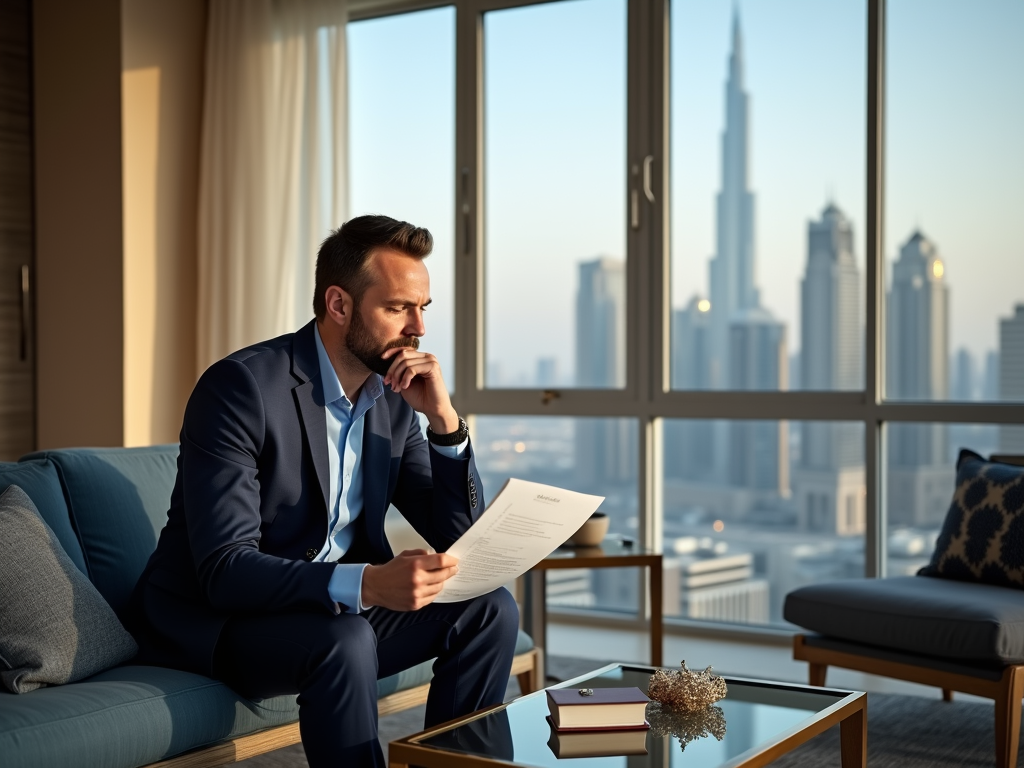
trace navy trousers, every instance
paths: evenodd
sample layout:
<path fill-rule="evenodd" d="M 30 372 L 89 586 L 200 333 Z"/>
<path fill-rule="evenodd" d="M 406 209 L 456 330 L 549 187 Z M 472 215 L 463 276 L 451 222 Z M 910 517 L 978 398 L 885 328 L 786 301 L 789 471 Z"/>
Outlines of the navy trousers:
<path fill-rule="evenodd" d="M 214 676 L 249 698 L 264 698 L 286 694 L 298 694 L 300 733 L 309 766 L 385 766 L 377 735 L 377 680 L 436 656 L 426 710 L 425 728 L 503 701 L 518 631 L 518 609 L 511 595 L 504 588 L 463 603 L 431 604 L 418 611 L 400 612 L 375 607 L 361 614 L 332 615 L 302 612 L 232 617 L 220 636 L 215 653 Z"/>

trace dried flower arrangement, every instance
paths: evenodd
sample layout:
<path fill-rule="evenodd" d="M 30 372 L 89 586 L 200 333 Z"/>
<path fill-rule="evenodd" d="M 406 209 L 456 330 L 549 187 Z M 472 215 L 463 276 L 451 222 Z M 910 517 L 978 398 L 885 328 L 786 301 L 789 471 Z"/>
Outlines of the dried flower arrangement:
<path fill-rule="evenodd" d="M 685 661 L 681 661 L 681 670 L 674 671 L 658 670 L 650 677 L 648 694 L 650 698 L 672 708 L 686 712 L 691 712 L 703 709 L 724 698 L 728 692 L 725 680 L 714 674 L 710 665 L 702 672 L 692 672 L 687 667 Z"/>

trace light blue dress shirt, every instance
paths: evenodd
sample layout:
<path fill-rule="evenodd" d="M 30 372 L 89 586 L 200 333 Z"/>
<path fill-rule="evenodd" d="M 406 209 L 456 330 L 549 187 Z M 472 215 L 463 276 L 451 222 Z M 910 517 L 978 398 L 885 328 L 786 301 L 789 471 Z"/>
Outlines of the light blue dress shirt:
<path fill-rule="evenodd" d="M 363 510 L 362 446 L 366 413 L 383 393 L 383 378 L 377 374 L 371 374 L 362 388 L 354 406 L 345 393 L 316 328 L 315 338 L 325 402 L 330 481 L 328 501 L 328 534 L 325 544 L 314 560 L 319 561 L 337 561 L 350 547 L 358 526 L 353 525 Z M 362 577 L 366 564 L 360 563 L 337 564 L 328 585 L 330 599 L 348 606 L 348 613 L 357 613 L 365 608 L 360 599 Z M 469 440 L 457 446 L 430 446 L 449 458 L 462 458 Z"/>

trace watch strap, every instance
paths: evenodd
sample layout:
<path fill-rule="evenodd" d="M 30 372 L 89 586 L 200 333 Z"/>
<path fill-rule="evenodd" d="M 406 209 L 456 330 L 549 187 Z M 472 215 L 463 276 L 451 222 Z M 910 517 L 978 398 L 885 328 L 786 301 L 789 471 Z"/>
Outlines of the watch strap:
<path fill-rule="evenodd" d="M 467 440 L 469 436 L 468 426 L 466 422 L 463 418 L 459 417 L 459 426 L 457 430 L 453 432 L 445 434 L 441 434 L 435 433 L 428 425 L 426 431 L 426 435 L 429 442 L 435 445 L 442 446 L 457 446 Z"/>

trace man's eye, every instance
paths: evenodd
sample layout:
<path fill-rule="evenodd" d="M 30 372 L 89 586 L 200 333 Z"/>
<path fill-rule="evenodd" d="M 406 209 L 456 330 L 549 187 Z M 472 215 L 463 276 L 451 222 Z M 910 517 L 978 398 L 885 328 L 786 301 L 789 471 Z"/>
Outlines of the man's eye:
<path fill-rule="evenodd" d="M 388 312 L 396 314 L 400 313 L 404 311 L 404 308 L 398 307 L 389 307 L 387 310 Z"/>

